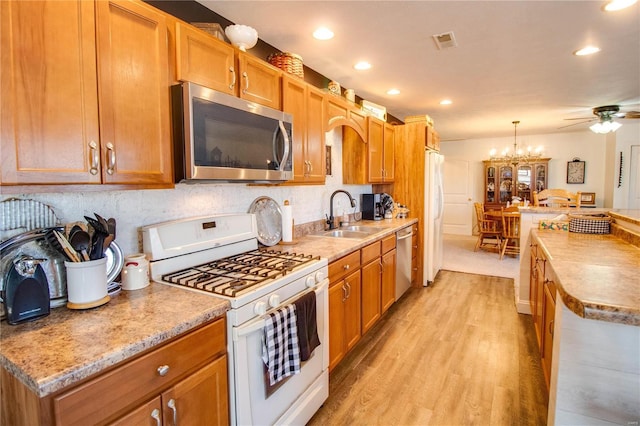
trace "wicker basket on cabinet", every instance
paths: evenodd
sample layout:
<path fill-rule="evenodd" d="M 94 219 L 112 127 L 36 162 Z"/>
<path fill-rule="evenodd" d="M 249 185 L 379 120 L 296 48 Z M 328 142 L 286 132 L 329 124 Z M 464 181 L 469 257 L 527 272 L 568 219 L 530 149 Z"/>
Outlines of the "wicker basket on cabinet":
<path fill-rule="evenodd" d="M 279 53 L 270 54 L 267 59 L 268 62 L 276 67 L 281 69 L 286 72 L 297 76 L 304 79 L 304 74 L 302 57 L 299 55 L 287 52 L 281 52 Z"/>

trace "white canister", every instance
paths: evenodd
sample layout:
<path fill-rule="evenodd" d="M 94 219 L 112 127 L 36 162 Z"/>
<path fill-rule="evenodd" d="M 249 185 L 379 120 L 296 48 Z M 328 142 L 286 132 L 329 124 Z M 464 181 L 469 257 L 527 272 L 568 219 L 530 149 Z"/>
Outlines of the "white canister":
<path fill-rule="evenodd" d="M 345 92 L 345 98 L 350 101 L 353 102 L 355 102 L 355 93 L 354 89 L 346 89 Z"/>
<path fill-rule="evenodd" d="M 67 285 L 67 294 L 68 300 L 67 307 L 71 309 L 85 309 L 95 307 L 107 303 L 110 299 L 107 292 L 107 258 L 105 257 L 97 260 L 80 262 L 71 262 L 65 261 Z"/>
<path fill-rule="evenodd" d="M 137 253 L 135 254 L 127 255 L 125 258 L 124 265 L 122 271 L 122 290 L 136 290 L 149 286 L 149 264 L 144 253 Z"/>

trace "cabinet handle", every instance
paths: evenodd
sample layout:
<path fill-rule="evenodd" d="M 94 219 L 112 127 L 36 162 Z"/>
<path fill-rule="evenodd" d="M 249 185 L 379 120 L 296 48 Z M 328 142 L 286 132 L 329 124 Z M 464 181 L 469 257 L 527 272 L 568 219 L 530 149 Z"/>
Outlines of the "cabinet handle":
<path fill-rule="evenodd" d="M 552 337 L 554 333 L 554 320 L 552 320 L 551 322 L 550 320 L 549 327 L 549 333 L 550 333 Z"/>
<path fill-rule="evenodd" d="M 381 276 L 384 272 L 384 265 L 382 261 L 379 261 L 380 269 L 380 274 Z"/>
<path fill-rule="evenodd" d="M 99 169 L 98 170 L 100 157 L 99 154 L 99 150 L 96 142 L 92 140 L 89 144 L 90 150 L 90 172 L 92 175 L 96 175 L 98 173 Z"/>
<path fill-rule="evenodd" d="M 229 86 L 230 89 L 232 89 L 235 87 L 236 81 L 236 75 L 235 71 L 233 67 L 230 67 L 229 70 L 231 72 L 232 76 L 232 81 L 230 85 Z"/>
<path fill-rule="evenodd" d="M 159 426 L 161 425 L 161 421 L 160 412 L 157 408 L 153 410 L 151 414 L 151 417 L 156 420 L 156 422 L 157 426 Z"/>
<path fill-rule="evenodd" d="M 343 266 L 343 268 L 345 271 L 350 269 L 350 265 L 348 264 L 347 264 Z"/>
<path fill-rule="evenodd" d="M 342 301 L 345 302 L 347 299 L 348 298 L 347 293 L 347 289 L 344 283 L 342 287 L 343 291 L 343 297 Z"/>
<path fill-rule="evenodd" d="M 163 377 L 167 375 L 170 369 L 171 368 L 167 365 L 163 365 L 157 368 L 157 370 L 158 374 Z"/>
<path fill-rule="evenodd" d="M 249 88 L 249 78 L 247 72 L 243 72 L 242 75 L 245 80 L 245 88 L 243 89 L 243 93 L 246 94 Z"/>
<path fill-rule="evenodd" d="M 350 283 L 346 282 L 348 283 L 346 283 L 348 291 L 347 296 L 347 298 L 350 298 L 351 292 L 351 287 Z"/>
<path fill-rule="evenodd" d="M 176 426 L 177 426 L 177 409 L 175 400 L 173 398 L 168 401 L 167 405 L 173 412 L 173 425 Z"/>
<path fill-rule="evenodd" d="M 115 172 L 114 171 L 116 160 L 115 148 L 113 144 L 110 142 L 106 144 L 107 152 L 107 172 L 110 176 L 111 175 Z"/>

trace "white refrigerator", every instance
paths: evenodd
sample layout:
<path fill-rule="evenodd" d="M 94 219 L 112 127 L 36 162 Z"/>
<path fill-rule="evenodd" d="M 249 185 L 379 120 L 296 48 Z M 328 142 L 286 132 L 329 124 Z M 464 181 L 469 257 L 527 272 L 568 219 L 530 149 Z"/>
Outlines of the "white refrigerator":
<path fill-rule="evenodd" d="M 425 173 L 424 180 L 425 184 L 424 233 L 423 285 L 427 286 L 435 280 L 437 274 L 441 268 L 443 257 L 443 213 L 444 207 L 443 176 L 444 156 L 436 152 L 430 150 L 426 150 L 425 155 Z"/>

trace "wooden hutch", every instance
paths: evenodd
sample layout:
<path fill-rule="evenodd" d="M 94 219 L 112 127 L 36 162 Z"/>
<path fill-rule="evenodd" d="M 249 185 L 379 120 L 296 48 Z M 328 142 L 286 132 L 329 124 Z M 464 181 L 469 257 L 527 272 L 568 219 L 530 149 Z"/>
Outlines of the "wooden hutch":
<path fill-rule="evenodd" d="M 533 197 L 532 191 L 540 191 L 547 188 L 548 178 L 548 163 L 551 158 L 538 158 L 533 161 L 521 162 L 515 165 L 509 162 L 489 160 L 483 161 L 484 165 L 484 199 L 485 209 L 496 210 L 507 205 L 505 204 L 512 201 L 512 197 L 516 196 L 524 200 L 532 201 Z"/>

